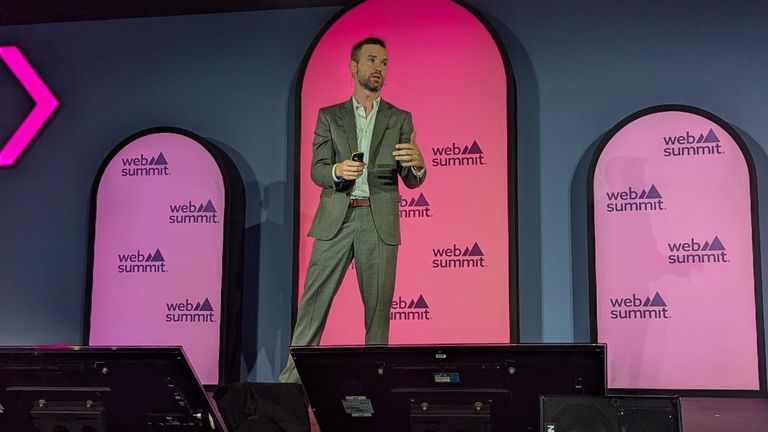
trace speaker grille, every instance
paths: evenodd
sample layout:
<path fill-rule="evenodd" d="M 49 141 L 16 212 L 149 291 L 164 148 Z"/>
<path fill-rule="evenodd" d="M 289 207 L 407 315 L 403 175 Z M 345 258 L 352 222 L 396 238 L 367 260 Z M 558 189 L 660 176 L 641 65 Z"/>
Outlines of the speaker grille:
<path fill-rule="evenodd" d="M 585 396 L 541 396 L 541 432 L 681 432 L 679 401 L 679 397 L 607 397 Z"/>

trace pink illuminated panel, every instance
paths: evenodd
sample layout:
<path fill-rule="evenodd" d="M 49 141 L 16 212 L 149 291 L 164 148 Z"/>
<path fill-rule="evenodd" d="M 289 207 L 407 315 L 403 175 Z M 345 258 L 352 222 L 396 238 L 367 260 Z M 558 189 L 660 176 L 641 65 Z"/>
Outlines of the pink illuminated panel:
<path fill-rule="evenodd" d="M 613 388 L 759 390 L 759 380 L 750 183 L 745 157 L 733 137 L 716 123 L 702 116 L 683 111 L 662 111 L 639 117 L 618 131 L 606 145 L 596 166 L 594 177 L 594 208 L 597 324 L 599 341 L 608 345 L 608 387 Z"/>
<path fill-rule="evenodd" d="M 182 346 L 202 384 L 218 384 L 223 240 L 224 188 L 220 170 L 211 155 L 192 138 L 172 133 L 155 133 L 140 137 L 127 145 L 116 154 L 105 170 L 98 189 L 94 249 L 92 302 L 89 344 L 94 345 L 135 345 Z"/>
<path fill-rule="evenodd" d="M 496 44 L 476 17 L 456 3 L 445 0 L 370 0 L 357 6 L 338 19 L 318 43 L 308 63 L 302 88 L 301 117 L 299 291 L 301 295 L 312 243 L 307 234 L 319 200 L 320 188 L 310 180 L 311 144 L 319 108 L 350 99 L 354 85 L 348 67 L 352 44 L 373 34 L 386 40 L 390 62 L 382 98 L 413 114 L 417 142 L 427 162 L 428 176 L 425 185 L 412 191 L 401 185 L 400 205 L 402 241 L 398 260 L 397 281 L 391 316 L 391 344 L 509 342 L 509 273 L 507 159 L 507 81 L 504 65 Z M 364 339 L 363 311 L 354 271 L 351 267 L 333 305 L 322 344 L 362 344 Z"/>
<path fill-rule="evenodd" d="M 35 102 L 35 106 L 4 146 L 0 147 L 0 167 L 6 167 L 13 166 L 24 150 L 55 110 L 59 103 L 16 46 L 2 46 L 0 50 L 0 57 L 19 81 Z"/>

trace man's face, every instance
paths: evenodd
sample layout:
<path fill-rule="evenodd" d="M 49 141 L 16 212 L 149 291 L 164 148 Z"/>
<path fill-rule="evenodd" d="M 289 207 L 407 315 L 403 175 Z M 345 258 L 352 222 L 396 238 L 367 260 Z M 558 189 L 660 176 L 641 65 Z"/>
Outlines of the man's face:
<path fill-rule="evenodd" d="M 387 70 L 387 64 L 388 60 L 386 50 L 382 47 L 378 45 L 363 45 L 361 49 L 358 61 L 351 61 L 350 66 L 353 75 L 361 87 L 371 92 L 379 92 L 383 86 Z"/>

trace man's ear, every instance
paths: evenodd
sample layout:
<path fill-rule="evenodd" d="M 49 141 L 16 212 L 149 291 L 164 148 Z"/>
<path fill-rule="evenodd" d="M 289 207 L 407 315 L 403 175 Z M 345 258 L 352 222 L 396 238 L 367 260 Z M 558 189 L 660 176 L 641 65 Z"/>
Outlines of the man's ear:
<path fill-rule="evenodd" d="M 358 69 L 357 63 L 353 60 L 351 60 L 349 66 L 350 71 L 354 74 L 357 72 L 357 67 Z"/>

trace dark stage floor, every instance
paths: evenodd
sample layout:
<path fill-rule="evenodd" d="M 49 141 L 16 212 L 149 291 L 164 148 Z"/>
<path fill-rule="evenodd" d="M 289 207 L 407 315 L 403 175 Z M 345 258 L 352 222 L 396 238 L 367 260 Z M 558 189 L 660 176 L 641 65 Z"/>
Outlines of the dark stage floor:
<path fill-rule="evenodd" d="M 768 399 L 728 398 L 695 398 L 687 397 L 681 399 L 681 408 L 683 416 L 683 432 L 768 432 Z"/>

